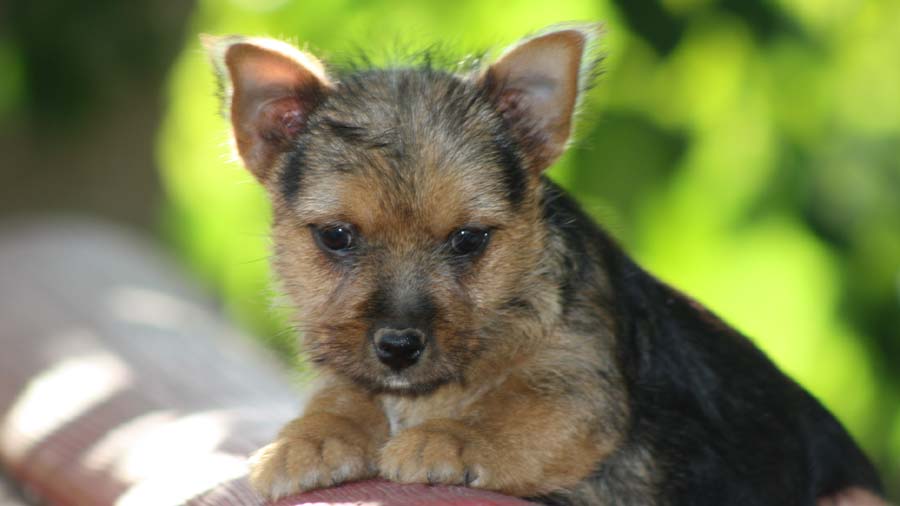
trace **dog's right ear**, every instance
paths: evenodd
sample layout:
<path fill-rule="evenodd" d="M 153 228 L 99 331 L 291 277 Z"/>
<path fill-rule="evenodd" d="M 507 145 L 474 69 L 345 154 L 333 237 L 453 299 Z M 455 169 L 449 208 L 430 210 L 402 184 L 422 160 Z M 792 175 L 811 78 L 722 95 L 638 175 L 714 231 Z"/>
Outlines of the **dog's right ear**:
<path fill-rule="evenodd" d="M 532 174 L 539 174 L 561 156 L 570 138 L 574 114 L 599 60 L 596 42 L 602 32 L 602 25 L 595 23 L 556 25 L 507 49 L 501 57 L 484 71 L 479 79 L 480 85 L 485 88 L 516 137 L 525 155 L 526 165 Z"/>
<path fill-rule="evenodd" d="M 248 170 L 262 183 L 266 183 L 273 171 L 273 167 L 281 155 L 290 149 L 297 135 L 305 128 L 309 115 L 321 101 L 332 86 L 320 61 L 310 54 L 301 51 L 286 43 L 271 39 L 232 36 L 218 37 L 205 35 L 200 38 L 210 56 L 217 73 L 222 91 L 225 110 L 232 123 L 234 140 L 239 154 Z"/>

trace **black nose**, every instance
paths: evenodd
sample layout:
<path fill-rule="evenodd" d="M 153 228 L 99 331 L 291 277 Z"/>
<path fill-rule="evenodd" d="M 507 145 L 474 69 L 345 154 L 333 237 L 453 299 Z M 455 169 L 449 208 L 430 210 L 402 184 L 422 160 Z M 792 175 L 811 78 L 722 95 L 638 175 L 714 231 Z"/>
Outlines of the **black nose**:
<path fill-rule="evenodd" d="M 402 330 L 390 329 L 382 329 L 375 334 L 375 351 L 380 361 L 395 371 L 400 371 L 412 365 L 417 361 L 425 347 L 424 333 L 416 329 L 406 329 Z"/>

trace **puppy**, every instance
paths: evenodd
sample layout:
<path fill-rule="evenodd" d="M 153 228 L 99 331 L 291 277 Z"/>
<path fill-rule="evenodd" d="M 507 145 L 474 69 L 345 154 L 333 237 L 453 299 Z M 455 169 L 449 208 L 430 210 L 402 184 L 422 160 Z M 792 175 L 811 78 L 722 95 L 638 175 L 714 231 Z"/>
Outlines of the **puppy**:
<path fill-rule="evenodd" d="M 779 371 L 751 342 L 694 301 L 640 269 L 544 172 L 563 152 L 572 132 L 572 117 L 596 67 L 598 24 L 556 26 L 513 45 L 492 63 L 451 72 L 429 64 L 329 72 L 317 58 L 279 41 L 240 37 L 204 38 L 220 80 L 237 150 L 246 167 L 266 189 L 273 205 L 274 266 L 294 304 L 306 354 L 319 371 L 322 383 L 304 412 L 254 457 L 250 481 L 261 493 L 273 499 L 300 491 L 379 476 L 399 482 L 465 485 L 565 505 L 811 505 L 881 490 L 875 470 L 839 423 L 810 395 Z"/>

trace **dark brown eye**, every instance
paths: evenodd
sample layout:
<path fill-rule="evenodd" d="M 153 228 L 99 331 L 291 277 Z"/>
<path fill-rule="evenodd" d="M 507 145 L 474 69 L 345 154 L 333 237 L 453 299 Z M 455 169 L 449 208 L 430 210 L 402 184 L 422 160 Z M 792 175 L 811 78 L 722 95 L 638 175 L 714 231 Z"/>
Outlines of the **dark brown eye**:
<path fill-rule="evenodd" d="M 352 231 L 350 225 L 331 225 L 320 228 L 313 228 L 314 235 L 320 247 L 326 250 L 337 253 L 347 253 L 353 246 L 354 240 Z"/>
<path fill-rule="evenodd" d="M 455 255 L 462 256 L 474 256 L 480 254 L 483 250 L 487 243 L 489 238 L 489 230 L 473 228 L 462 228 L 453 233 L 450 237 L 449 243 L 452 251 Z"/>

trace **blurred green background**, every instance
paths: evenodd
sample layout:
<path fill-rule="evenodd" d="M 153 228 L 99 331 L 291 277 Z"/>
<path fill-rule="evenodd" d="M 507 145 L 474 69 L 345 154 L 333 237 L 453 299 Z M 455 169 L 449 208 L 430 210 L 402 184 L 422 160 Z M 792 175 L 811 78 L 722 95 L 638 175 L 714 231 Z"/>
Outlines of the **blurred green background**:
<path fill-rule="evenodd" d="M 0 211 L 77 210 L 116 218 L 158 234 L 213 291 L 234 318 L 296 366 L 294 336 L 284 321 L 288 304 L 279 298 L 268 268 L 267 205 L 261 191 L 233 158 L 227 143 L 227 123 L 220 117 L 211 70 L 195 36 L 200 32 L 268 35 L 293 40 L 326 59 L 340 59 L 364 49 L 377 59 L 400 48 L 420 49 L 437 42 L 460 53 L 498 48 L 547 25 L 566 20 L 603 20 L 607 25 L 605 73 L 586 99 L 573 148 L 549 173 L 575 196 L 646 268 L 699 299 L 750 336 L 783 368 L 829 406 L 875 458 L 894 498 L 900 497 L 900 80 L 900 1 L 850 0 L 628 0 L 482 1 L 342 0 L 326 2 L 259 0 L 181 2 L 100 0 L 86 4 L 49 0 L 12 3 L 0 34 L 0 148 L 10 162 L 0 173 Z"/>

